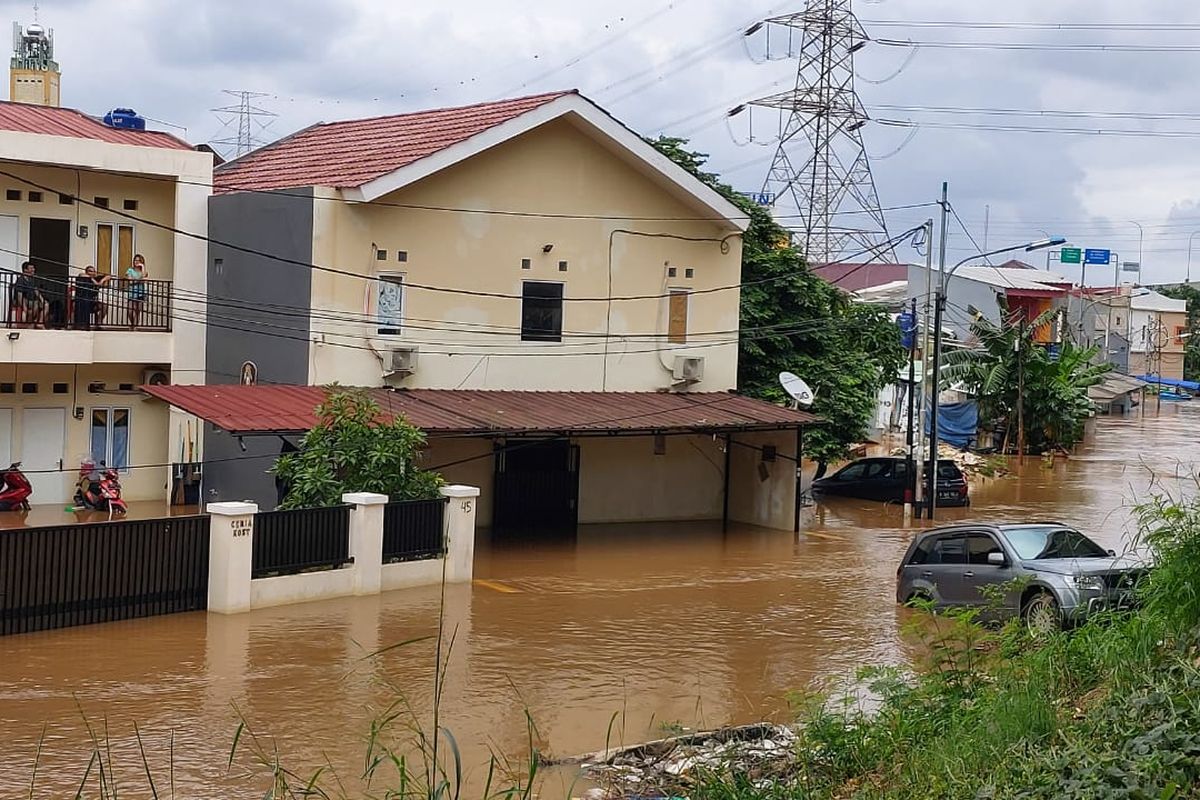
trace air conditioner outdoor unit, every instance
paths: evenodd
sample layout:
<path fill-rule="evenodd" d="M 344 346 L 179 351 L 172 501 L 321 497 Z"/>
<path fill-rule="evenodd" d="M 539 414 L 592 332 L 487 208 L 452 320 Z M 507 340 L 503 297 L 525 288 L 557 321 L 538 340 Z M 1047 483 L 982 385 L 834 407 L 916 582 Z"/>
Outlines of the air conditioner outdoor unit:
<path fill-rule="evenodd" d="M 410 375 L 416 372 L 419 350 L 415 347 L 397 347 L 389 349 L 389 375 Z"/>
<path fill-rule="evenodd" d="M 695 383 L 703 380 L 705 361 L 704 357 L 676 356 L 674 360 L 673 377 L 677 382 Z"/>
<path fill-rule="evenodd" d="M 142 376 L 141 385 L 170 385 L 170 374 L 169 370 L 161 368 L 148 368 L 143 371 Z"/>

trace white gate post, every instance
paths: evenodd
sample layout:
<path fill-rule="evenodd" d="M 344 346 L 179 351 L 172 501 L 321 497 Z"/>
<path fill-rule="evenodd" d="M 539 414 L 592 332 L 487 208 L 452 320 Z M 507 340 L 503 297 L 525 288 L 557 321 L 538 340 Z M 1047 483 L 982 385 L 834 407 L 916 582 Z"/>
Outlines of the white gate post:
<path fill-rule="evenodd" d="M 251 581 L 253 550 L 254 517 L 258 510 L 257 504 L 246 502 L 209 503 L 205 509 L 210 516 L 209 551 L 208 611 L 225 614 L 245 612 L 251 610 Z"/>
<path fill-rule="evenodd" d="M 348 493 L 342 495 L 342 502 L 351 505 L 349 532 L 349 552 L 354 561 L 354 594 L 359 595 L 379 594 L 381 590 L 383 528 L 385 507 L 389 499 L 386 495 L 371 493 Z"/>
<path fill-rule="evenodd" d="M 451 583 L 471 582 L 473 575 L 476 512 L 480 490 L 476 487 L 455 485 L 443 487 L 440 493 L 448 499 L 445 515 L 446 543 L 446 582 Z"/>

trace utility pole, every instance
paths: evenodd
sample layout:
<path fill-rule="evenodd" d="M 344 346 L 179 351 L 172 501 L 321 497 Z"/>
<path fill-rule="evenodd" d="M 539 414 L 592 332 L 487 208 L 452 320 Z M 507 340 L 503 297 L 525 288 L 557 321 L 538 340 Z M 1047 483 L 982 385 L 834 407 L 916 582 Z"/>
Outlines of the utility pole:
<path fill-rule="evenodd" d="M 945 270 L 947 243 L 947 229 L 949 209 L 948 196 L 948 182 L 943 182 L 941 201 L 941 222 L 939 252 L 938 290 L 935 302 L 934 316 L 932 372 L 930 391 L 930 402 L 928 488 L 926 495 L 927 519 L 935 520 L 938 458 L 938 397 L 940 389 L 940 353 L 941 331 L 947 291 Z"/>
<path fill-rule="evenodd" d="M 851 9 L 851 0 L 807 0 L 804 12 L 774 17 L 750 28 L 749 34 L 767 25 L 769 51 L 771 28 L 787 28 L 788 56 L 797 59 L 795 88 L 750 102 L 748 106 L 772 109 L 781 115 L 779 140 L 761 191 L 776 212 L 794 213 L 800 222 L 794 229 L 810 265 L 829 263 L 849 253 L 864 250 L 896 260 L 861 133 L 870 118 L 855 90 L 854 53 L 871 41 Z M 837 223 L 836 215 L 849 213 L 853 222 Z M 793 49 L 795 37 L 799 38 L 798 50 Z"/>
<path fill-rule="evenodd" d="M 1018 463 L 1023 466 L 1026 446 L 1025 435 L 1024 412 L 1024 340 L 1026 319 L 1022 316 L 1019 323 L 1016 345 L 1018 380 L 1017 415 L 1018 433 L 1017 431 Z"/>
<path fill-rule="evenodd" d="M 924 303 L 921 317 L 922 342 L 921 346 L 922 368 L 922 376 L 919 395 L 914 391 L 914 400 L 919 397 L 923 408 L 925 391 L 929 384 L 930 354 L 930 328 L 933 315 L 932 307 L 934 279 L 933 274 L 933 247 L 934 221 L 931 217 L 925 224 L 925 237 L 926 261 L 925 270 L 926 282 Z M 924 507 L 925 491 L 925 483 L 921 478 L 920 464 L 923 460 L 926 430 L 923 416 L 919 418 L 916 465 L 914 469 L 912 479 L 915 485 L 914 498 L 918 519 Z"/>
<path fill-rule="evenodd" d="M 914 456 L 914 423 L 917 388 L 915 377 L 915 367 L 917 324 L 917 301 L 913 296 L 910 309 L 912 328 L 909 334 L 909 362 L 907 396 L 908 403 L 907 426 L 907 484 L 904 489 L 905 499 L 904 507 L 906 520 L 911 518 L 915 493 L 915 486 L 920 482 L 916 480 L 916 460 Z"/>

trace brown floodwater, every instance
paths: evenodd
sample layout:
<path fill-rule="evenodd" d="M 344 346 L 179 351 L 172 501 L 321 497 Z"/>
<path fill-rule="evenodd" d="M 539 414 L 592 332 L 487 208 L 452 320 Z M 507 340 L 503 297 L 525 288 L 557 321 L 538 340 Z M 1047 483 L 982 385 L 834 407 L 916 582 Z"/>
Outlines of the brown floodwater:
<path fill-rule="evenodd" d="M 527 713 L 540 750 L 560 757 L 658 736 L 665 730 L 787 717 L 789 694 L 849 678 L 864 664 L 901 663 L 906 656 L 893 597 L 895 566 L 917 525 L 905 526 L 899 508 L 852 500 L 822 503 L 807 511 L 801 535 L 742 528 L 723 535 L 714 524 L 585 527 L 571 543 L 479 544 L 475 584 L 445 590 L 445 630 L 451 638 L 440 722 L 453 736 L 473 789 L 481 785 L 489 752 L 520 759 L 528 753 Z M 36 797 L 71 797 L 88 768 L 92 734 L 111 755 L 120 796 L 149 797 L 135 723 L 161 798 L 172 778 L 178 797 L 260 797 L 270 783 L 255 763 L 245 734 L 232 768 L 226 764 L 240 718 L 255 732 L 260 749 L 300 774 L 329 764 L 356 796 L 372 722 L 401 697 L 413 708 L 395 724 L 414 722 L 429 730 L 436 642 L 430 639 L 371 653 L 436 633 L 441 594 L 434 587 L 226 616 L 196 613 L 0 638 L 0 797 L 26 796 L 35 760 L 39 760 Z M 971 509 L 943 511 L 938 520 L 1052 518 L 1079 526 L 1110 547 L 1123 547 L 1131 538 L 1131 502 L 1146 497 L 1153 473 L 1178 492 L 1198 460 L 1200 409 L 1164 407 L 1162 416 L 1100 421 L 1093 439 L 1076 456 L 1048 467 L 1033 457 L 1015 475 L 974 485 Z M 411 736 L 397 727 L 389 737 L 402 748 Z M 556 784 L 543 796 L 561 796 L 565 789 Z"/>

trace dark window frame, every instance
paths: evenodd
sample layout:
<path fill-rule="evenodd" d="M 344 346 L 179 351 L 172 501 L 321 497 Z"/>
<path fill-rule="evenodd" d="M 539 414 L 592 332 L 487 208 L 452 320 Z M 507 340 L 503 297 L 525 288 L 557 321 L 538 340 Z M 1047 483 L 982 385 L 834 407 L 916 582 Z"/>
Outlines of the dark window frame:
<path fill-rule="evenodd" d="M 562 342 L 565 283 L 560 282 L 539 281 L 522 281 L 521 331 L 521 341 L 546 342 Z"/>

